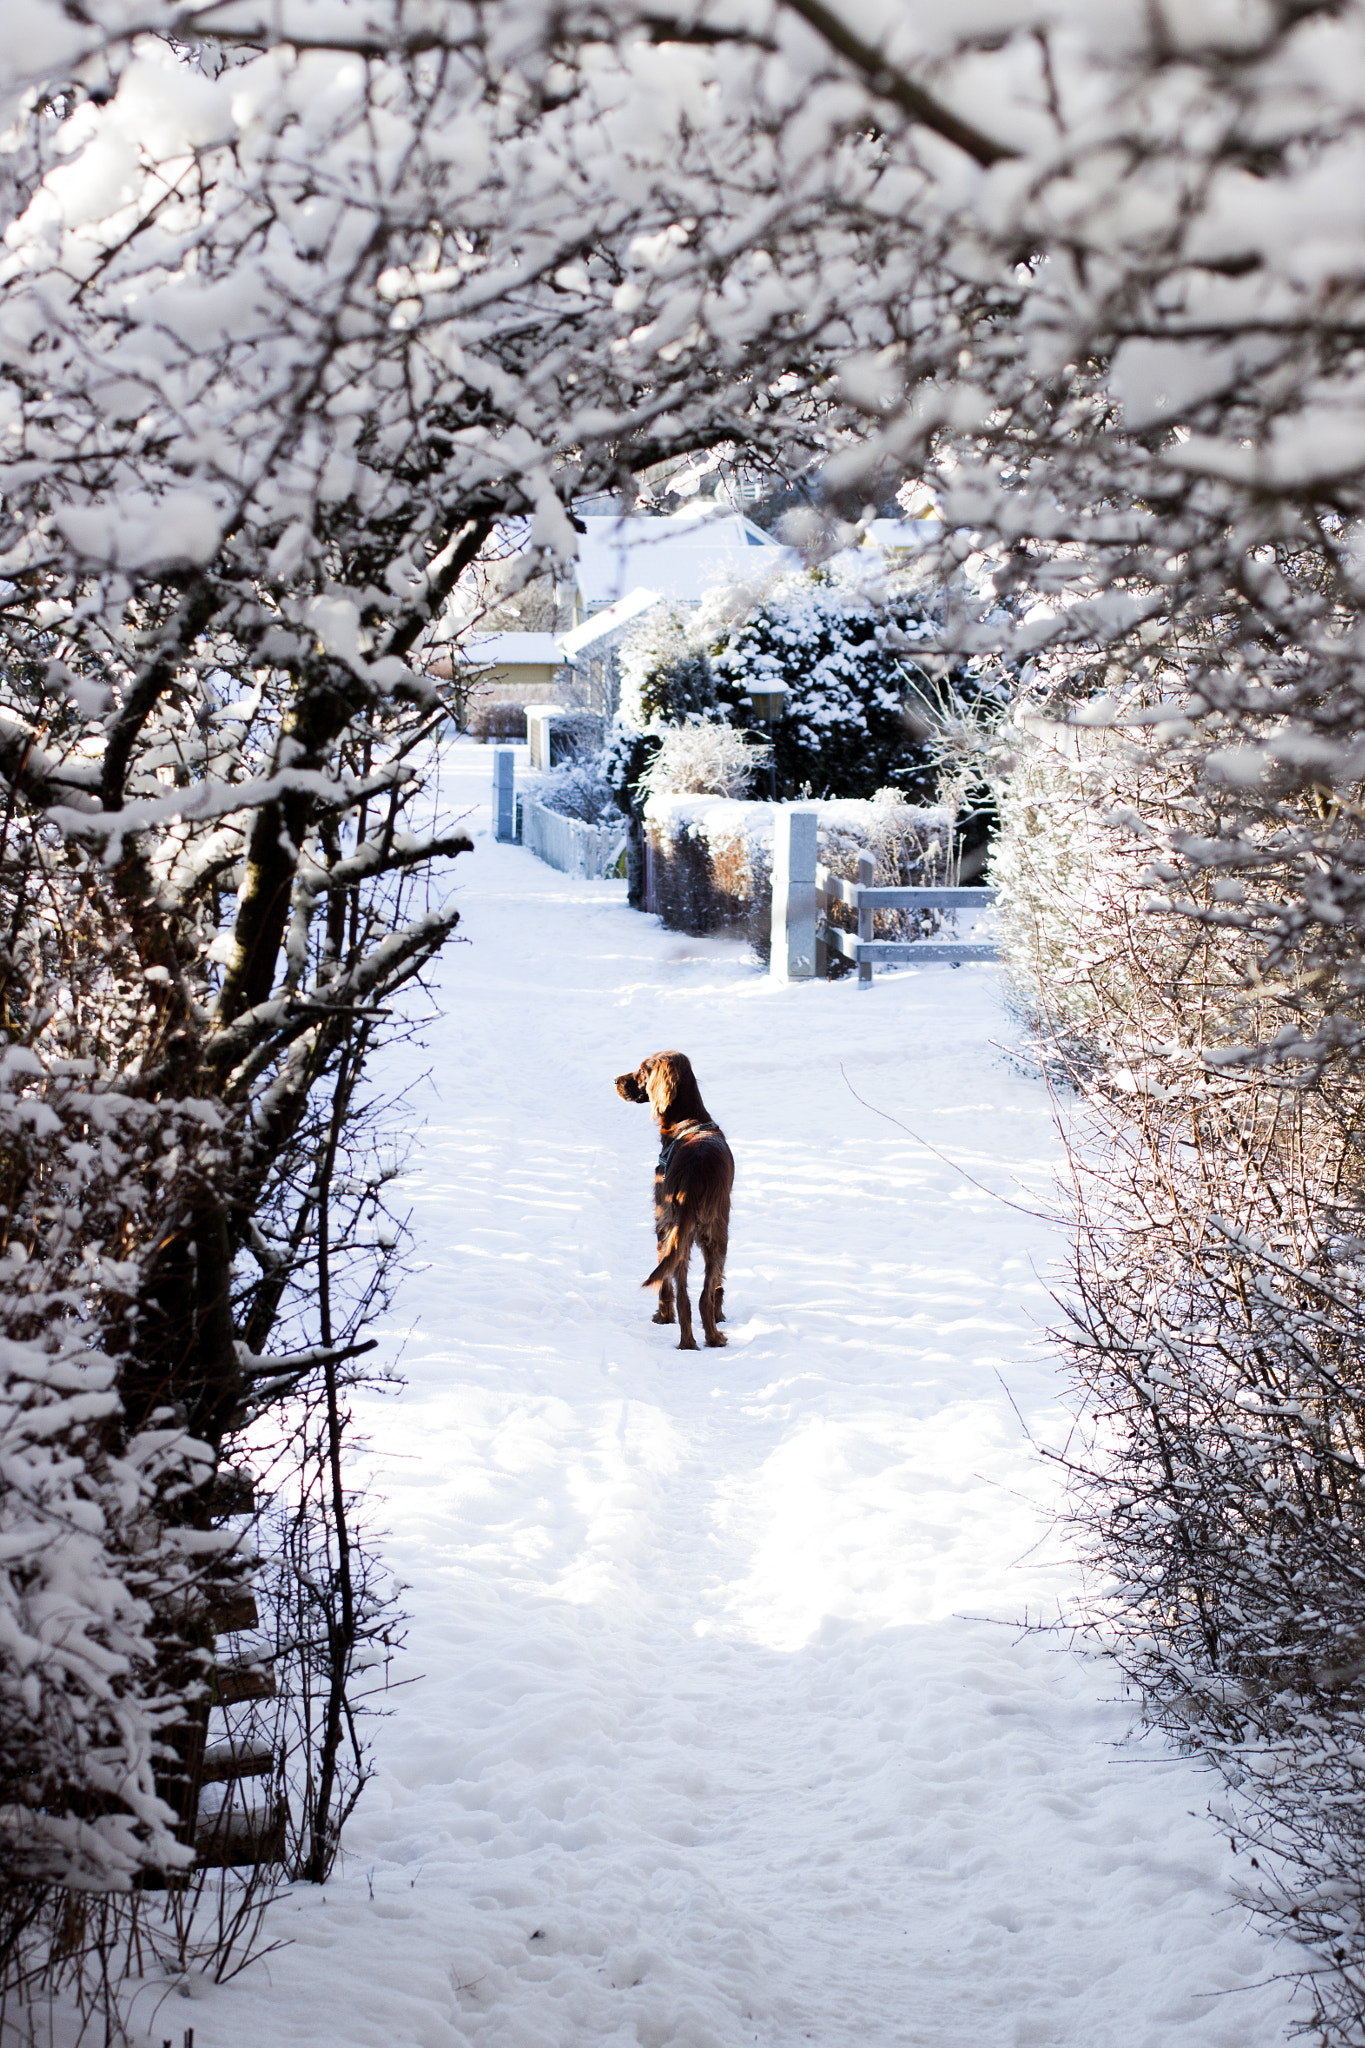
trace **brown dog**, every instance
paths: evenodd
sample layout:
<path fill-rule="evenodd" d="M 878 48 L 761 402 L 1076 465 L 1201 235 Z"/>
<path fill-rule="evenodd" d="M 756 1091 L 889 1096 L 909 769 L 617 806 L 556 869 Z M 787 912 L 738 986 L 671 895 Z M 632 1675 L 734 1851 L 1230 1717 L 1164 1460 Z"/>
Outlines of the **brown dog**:
<path fill-rule="evenodd" d="M 651 1104 L 663 1144 L 655 1175 L 654 1194 L 659 1263 L 643 1285 L 661 1288 L 655 1323 L 673 1323 L 675 1288 L 681 1349 L 696 1349 L 686 1281 L 693 1242 L 703 1249 L 705 1264 L 700 1310 L 707 1346 L 724 1346 L 727 1340 L 716 1325 L 723 1319 L 723 1286 L 734 1161 L 721 1130 L 707 1115 L 689 1060 L 678 1052 L 664 1052 L 646 1058 L 635 1073 L 617 1076 L 615 1087 L 625 1100 Z"/>

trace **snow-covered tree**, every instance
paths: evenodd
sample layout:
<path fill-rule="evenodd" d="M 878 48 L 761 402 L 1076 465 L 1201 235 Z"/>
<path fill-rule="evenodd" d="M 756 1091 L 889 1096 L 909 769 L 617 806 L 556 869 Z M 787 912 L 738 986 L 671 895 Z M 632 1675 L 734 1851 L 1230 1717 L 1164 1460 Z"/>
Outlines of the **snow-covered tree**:
<path fill-rule="evenodd" d="M 781 472 L 839 445 L 823 471 L 828 506 L 859 515 L 911 476 L 942 512 L 944 601 L 922 656 L 1085 649 L 1114 673 L 1067 717 L 1155 732 L 1180 802 L 1134 807 L 1155 909 L 1219 939 L 1255 1030 L 1246 1045 L 1289 1079 L 1359 1058 L 1364 1019 L 1360 601 L 1362 492 L 1359 156 L 1365 124 L 1365 7 L 1357 0 L 1117 6 L 1103 0 L 1008 0 L 983 11 L 798 0 L 487 7 L 450 0 L 250 0 L 195 11 L 170 0 L 25 0 L 0 49 L 6 132 L 0 272 L 0 853 L 9 955 L 39 976 L 20 1038 L 47 1076 L 74 1059 L 153 1117 L 129 1154 L 127 1223 L 84 1233 L 127 1274 L 91 1295 L 92 1353 L 111 1360 L 127 1444 L 162 1412 L 214 1455 L 244 1416 L 311 1366 L 270 1361 L 269 1330 L 317 1251 L 308 1105 L 454 923 L 432 876 L 460 836 L 419 808 L 420 769 L 440 712 L 421 654 L 431 623 L 500 520 L 530 519 L 529 574 L 572 549 L 571 501 L 721 439 Z M 41 945 L 86 929 L 99 975 L 66 998 Z M 355 1338 L 344 1326 L 321 1347 L 332 1363 Z"/>
<path fill-rule="evenodd" d="M 625 729 L 641 732 L 698 717 L 723 716 L 717 709 L 716 679 L 707 649 L 692 630 L 692 621 L 679 607 L 658 605 L 648 611 L 623 641 L 620 654 L 621 703 L 619 716 Z"/>
<path fill-rule="evenodd" d="M 892 600 L 889 609 L 823 572 L 786 578 L 746 615 L 725 629 L 711 651 L 719 703 L 738 726 L 759 725 L 748 696 L 749 689 L 771 683 L 785 687 L 781 713 L 772 733 L 780 794 L 789 796 L 804 790 L 815 796 L 869 797 L 890 785 L 921 798 L 934 792 L 934 763 L 922 744 L 925 728 L 913 705 L 913 675 L 903 649 L 929 632 L 923 605 Z"/>
<path fill-rule="evenodd" d="M 47 1119 L 69 1072 L 87 1084 L 52 1197 L 83 1270 L 55 1301 L 49 1333 L 31 1331 L 37 1239 L 12 1204 L 0 1291 L 8 1476 L 45 1516 L 78 1522 L 91 1654 L 69 1697 L 83 1731 L 66 1746 L 25 1643 L 42 1579 L 14 1578 L 0 1697 L 30 1700 L 42 1758 L 21 1766 L 41 1805 L 44 1880 L 92 1882 L 81 1829 L 104 1799 L 105 1882 L 167 1862 L 169 1826 L 191 1833 L 216 1603 L 231 1579 L 206 1478 L 270 1407 L 305 1391 L 325 1420 L 319 1512 L 345 1513 L 336 1452 L 345 1382 L 379 1283 L 338 1274 L 365 1264 L 364 1203 L 334 1195 L 368 1055 L 393 1002 L 454 929 L 445 865 L 469 843 L 424 787 L 445 711 L 423 650 L 456 582 L 508 519 L 530 521 L 529 573 L 573 549 L 572 499 L 719 438 L 769 452 L 820 441 L 809 401 L 828 364 L 822 330 L 842 318 L 814 251 L 831 172 L 819 153 L 805 176 L 761 154 L 714 100 L 714 46 L 705 37 L 675 46 L 509 9 L 355 3 L 189 14 L 179 6 L 84 11 L 32 0 L 5 38 L 4 242 L 0 263 L 0 855 L 7 1029 L 32 1066 L 15 1118 Z M 321 1787 L 360 1625 L 342 1528 L 333 1608 L 291 1652 L 329 1670 Z M 321 1876 L 334 1843 L 333 1813 L 315 1812 L 299 1868 Z M 59 1463 L 46 1478 L 29 1453 L 42 1404 Z M 97 1706 L 81 1704 L 102 1654 L 109 1682 Z"/>

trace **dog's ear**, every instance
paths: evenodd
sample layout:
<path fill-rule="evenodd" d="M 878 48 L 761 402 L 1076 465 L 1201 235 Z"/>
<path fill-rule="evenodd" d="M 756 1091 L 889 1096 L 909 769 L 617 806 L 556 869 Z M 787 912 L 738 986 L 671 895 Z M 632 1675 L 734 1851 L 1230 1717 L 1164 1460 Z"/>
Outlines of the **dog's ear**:
<path fill-rule="evenodd" d="M 640 1070 L 644 1079 L 647 1098 L 660 1121 L 669 1121 L 671 1112 L 676 1106 L 690 1076 L 690 1066 L 684 1057 L 671 1052 L 653 1056 Z"/>
<path fill-rule="evenodd" d="M 645 1103 L 649 1098 L 636 1073 L 627 1073 L 617 1077 L 615 1083 L 616 1089 L 623 1099 L 637 1103 Z"/>
<path fill-rule="evenodd" d="M 648 1095 L 662 1122 L 667 1123 L 706 1118 L 707 1114 L 690 1061 L 685 1055 L 676 1052 L 658 1054 L 649 1064 L 653 1070 L 647 1077 Z"/>

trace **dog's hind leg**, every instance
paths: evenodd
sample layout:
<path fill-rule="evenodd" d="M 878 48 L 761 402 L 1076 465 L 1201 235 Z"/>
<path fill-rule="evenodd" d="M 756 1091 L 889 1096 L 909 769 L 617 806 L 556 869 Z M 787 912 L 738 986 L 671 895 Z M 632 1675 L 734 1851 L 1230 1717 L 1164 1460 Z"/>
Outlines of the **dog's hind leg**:
<path fill-rule="evenodd" d="M 675 1264 L 676 1299 L 680 1332 L 679 1349 L 698 1349 L 693 1330 L 691 1307 L 687 1287 L 687 1276 L 691 1250 L 691 1238 L 685 1236 L 680 1245 Z"/>
<path fill-rule="evenodd" d="M 717 1327 L 723 1312 L 723 1277 L 726 1246 L 723 1240 L 718 1244 L 708 1239 L 703 1245 L 705 1260 L 705 1273 L 700 1298 L 700 1309 L 707 1346 L 715 1347 L 726 1346 L 727 1338 Z"/>
<path fill-rule="evenodd" d="M 672 1281 L 666 1277 L 660 1284 L 659 1305 L 651 1320 L 657 1324 L 672 1324 L 676 1319 L 674 1311 L 674 1290 Z"/>

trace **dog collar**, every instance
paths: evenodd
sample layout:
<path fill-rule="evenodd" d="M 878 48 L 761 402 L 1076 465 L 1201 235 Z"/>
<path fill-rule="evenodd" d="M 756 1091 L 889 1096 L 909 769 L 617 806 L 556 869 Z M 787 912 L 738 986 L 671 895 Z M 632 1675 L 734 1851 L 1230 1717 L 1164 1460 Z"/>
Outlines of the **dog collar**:
<path fill-rule="evenodd" d="M 720 1127 L 712 1120 L 692 1120 L 674 1127 L 673 1134 L 661 1150 L 656 1171 L 665 1174 L 673 1151 L 681 1139 L 706 1131 L 716 1131 Z"/>

